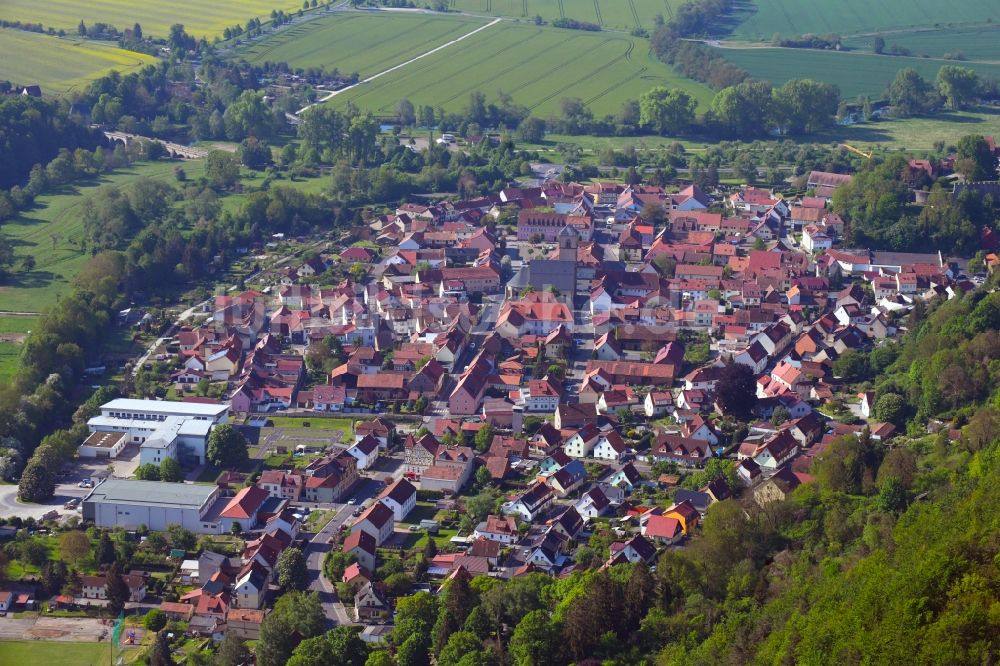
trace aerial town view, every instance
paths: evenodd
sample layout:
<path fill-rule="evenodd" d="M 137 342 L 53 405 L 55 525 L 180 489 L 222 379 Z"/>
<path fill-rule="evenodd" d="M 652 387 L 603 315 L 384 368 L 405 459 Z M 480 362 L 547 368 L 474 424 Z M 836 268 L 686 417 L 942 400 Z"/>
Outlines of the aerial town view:
<path fill-rule="evenodd" d="M 754 0 L 190 0 L 0 0 L 0 666 L 403 666 L 1000 665 L 1000 1 Z"/>

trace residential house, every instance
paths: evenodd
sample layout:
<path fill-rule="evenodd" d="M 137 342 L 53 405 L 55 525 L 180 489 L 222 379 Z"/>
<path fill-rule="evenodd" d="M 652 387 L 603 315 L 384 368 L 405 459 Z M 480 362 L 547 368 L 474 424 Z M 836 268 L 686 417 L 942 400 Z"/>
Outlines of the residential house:
<path fill-rule="evenodd" d="M 379 456 L 380 450 L 379 441 L 370 435 L 363 438 L 347 449 L 346 453 L 354 457 L 357 461 L 357 469 L 361 470 L 365 470 L 372 466 Z"/>
<path fill-rule="evenodd" d="M 502 511 L 506 514 L 513 514 L 527 522 L 532 522 L 539 516 L 546 511 L 555 499 L 555 494 L 551 488 L 543 483 L 538 483 L 528 489 L 512 500 L 503 504 Z"/>
<path fill-rule="evenodd" d="M 564 452 L 569 456 L 575 458 L 580 458 L 589 457 L 603 434 L 594 423 L 589 423 L 578 430 L 570 437 L 566 441 L 563 447 Z"/>
<path fill-rule="evenodd" d="M 772 476 L 758 486 L 754 491 L 754 501 L 761 507 L 775 501 L 783 501 L 798 487 L 804 483 L 811 481 L 812 477 L 808 475 L 796 472 L 789 466 L 784 466 L 776 471 Z"/>
<path fill-rule="evenodd" d="M 355 596 L 355 609 L 358 622 L 377 623 L 387 620 L 390 615 L 390 607 L 381 589 L 380 584 L 369 582 L 361 586 Z"/>
<path fill-rule="evenodd" d="M 611 555 L 611 561 L 619 559 L 635 564 L 641 562 L 651 563 L 656 555 L 656 549 L 650 541 L 640 534 L 636 534 L 626 541 L 612 543 L 610 547 Z"/>
<path fill-rule="evenodd" d="M 401 522 L 416 507 L 417 492 L 415 486 L 404 478 L 400 478 L 387 487 L 379 496 L 379 501 L 384 504 L 392 510 L 395 522 Z"/>
<path fill-rule="evenodd" d="M 607 481 L 609 485 L 622 488 L 628 491 L 631 491 L 641 484 L 643 480 L 641 475 L 632 463 L 628 462 L 623 465 L 613 473 Z"/>
<path fill-rule="evenodd" d="M 628 449 L 626 442 L 618 432 L 611 430 L 612 431 L 602 432 L 593 450 L 592 454 L 595 458 L 620 462 L 624 457 Z"/>
<path fill-rule="evenodd" d="M 593 486 L 582 494 L 581 498 L 573 505 L 579 514 L 585 521 L 589 521 L 591 518 L 600 517 L 610 510 L 611 506 L 611 502 L 603 491 L 599 486 Z"/>
<path fill-rule="evenodd" d="M 505 544 L 510 544 L 515 542 L 519 538 L 519 534 L 515 520 L 513 516 L 501 516 L 489 515 L 486 520 L 478 525 L 473 534 L 475 538 L 483 538 Z"/>
<path fill-rule="evenodd" d="M 376 546 L 380 546 L 392 536 L 394 528 L 394 511 L 381 502 L 376 502 L 364 511 L 351 528 L 352 533 L 360 531 L 366 532 L 375 540 Z"/>
<path fill-rule="evenodd" d="M 654 515 L 649 517 L 642 527 L 641 534 L 648 539 L 660 545 L 673 545 L 683 538 L 684 532 L 680 520 L 675 517 L 663 515 Z"/>
<path fill-rule="evenodd" d="M 683 533 L 687 535 L 696 527 L 700 520 L 701 515 L 691 502 L 687 501 L 680 501 L 664 511 L 663 516 L 675 518 L 679 521 Z"/>
<path fill-rule="evenodd" d="M 362 530 L 353 531 L 345 538 L 341 548 L 342 552 L 355 557 L 357 562 L 363 567 L 369 571 L 374 571 L 376 564 L 376 553 L 378 545 L 375 539 L 369 532 Z"/>
<path fill-rule="evenodd" d="M 569 463 L 558 470 L 546 479 L 546 484 L 553 489 L 559 498 L 564 498 L 582 485 L 587 479 L 587 473 L 583 463 L 578 460 L 574 460 Z"/>

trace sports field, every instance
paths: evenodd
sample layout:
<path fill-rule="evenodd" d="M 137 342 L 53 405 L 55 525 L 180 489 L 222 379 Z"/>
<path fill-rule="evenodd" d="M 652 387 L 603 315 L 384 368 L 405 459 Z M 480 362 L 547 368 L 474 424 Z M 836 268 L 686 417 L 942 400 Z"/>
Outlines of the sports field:
<path fill-rule="evenodd" d="M 46 28 L 61 29 L 75 33 L 81 19 L 88 25 L 98 21 L 112 25 L 121 30 L 132 27 L 138 21 L 146 34 L 161 37 L 167 36 L 171 25 L 179 23 L 184 25 L 187 32 L 194 36 L 211 38 L 222 33 L 225 27 L 241 24 L 254 17 L 267 20 L 272 9 L 299 10 L 302 4 L 293 0 L 214 0 L 210 3 L 199 0 L 173 0 L 169 2 L 158 2 L 133 0 L 30 0 L 3 0 L 0 4 L 0 18 L 41 24 Z"/>
<path fill-rule="evenodd" d="M 57 664 L 61 666 L 105 666 L 111 664 L 111 657 L 107 642 L 93 643 L 36 640 L 32 641 L 0 641 L 0 664 L 18 665 L 27 664 Z M 133 662 L 137 649 L 127 649 L 123 655 L 126 662 Z"/>
<path fill-rule="evenodd" d="M 77 186 L 68 186 L 57 192 L 38 197 L 36 207 L 5 222 L 2 230 L 14 243 L 16 256 L 31 255 L 36 259 L 36 267 L 28 273 L 17 272 L 0 291 L 0 311 L 39 312 L 52 304 L 61 293 L 65 293 L 72 279 L 86 263 L 91 255 L 79 247 L 78 242 L 82 236 L 81 204 L 84 196 L 104 184 L 125 184 L 139 177 L 172 180 L 175 163 L 165 161 L 154 163 L 143 163 Z M 192 163 L 184 163 L 190 174 L 197 169 Z"/>
<path fill-rule="evenodd" d="M 538 15 L 547 22 L 564 17 L 598 24 L 607 28 L 630 30 L 636 27 L 644 27 L 652 33 L 656 13 L 667 19 L 671 18 L 676 8 L 683 4 L 683 0 L 449 0 L 452 10 L 476 14 L 531 19 Z"/>
<path fill-rule="evenodd" d="M 684 88 L 702 104 L 709 102 L 713 93 L 705 86 L 683 78 L 649 52 L 648 41 L 617 33 L 594 33 L 503 22 L 471 38 L 335 97 L 329 103 L 341 105 L 349 100 L 380 115 L 390 115 L 399 98 L 406 97 L 416 105 L 424 104 L 451 110 L 464 108 L 472 91 L 481 91 L 492 101 L 502 91 L 540 117 L 558 115 L 561 98 L 574 97 L 582 99 L 598 116 L 618 111 L 625 99 L 634 98 L 657 84 Z M 337 56 L 331 51 L 333 62 Z"/>
<path fill-rule="evenodd" d="M 125 72 L 156 61 L 152 56 L 118 48 L 106 43 L 57 37 L 11 29 L 0 29 L 0 53 L 5 54 L 0 60 L 0 78 L 18 84 L 39 84 L 45 95 L 62 95 L 77 89 L 90 80 L 98 78 L 113 70 Z"/>
<path fill-rule="evenodd" d="M 733 32 L 733 37 L 747 40 L 770 41 L 775 32 L 785 36 L 835 33 L 843 35 L 905 29 L 921 26 L 934 27 L 954 26 L 958 24 L 985 24 L 990 21 L 1000 21 L 1000 3 L 995 0 L 953 0 L 946 2 L 931 0 L 845 0 L 751 0 L 738 13 L 738 17 L 743 19 Z"/>
<path fill-rule="evenodd" d="M 779 85 L 790 79 L 811 78 L 839 85 L 843 98 L 852 99 L 861 93 L 879 99 L 900 68 L 914 68 L 928 81 L 933 81 L 942 65 L 956 64 L 972 68 L 983 76 L 1000 77 L 1000 64 L 990 64 L 910 57 L 881 56 L 868 53 L 772 48 L 726 48 L 718 51 L 727 59 L 749 72 L 754 77 Z"/>
<path fill-rule="evenodd" d="M 328 69 L 335 67 L 343 74 L 357 72 L 364 77 L 386 69 L 436 47 L 471 31 L 484 24 L 488 20 L 456 16 L 381 12 L 377 13 L 343 12 L 325 16 L 295 25 L 267 38 L 239 48 L 235 52 L 235 56 L 256 64 L 267 62 L 286 62 L 295 67 L 323 66 Z"/>

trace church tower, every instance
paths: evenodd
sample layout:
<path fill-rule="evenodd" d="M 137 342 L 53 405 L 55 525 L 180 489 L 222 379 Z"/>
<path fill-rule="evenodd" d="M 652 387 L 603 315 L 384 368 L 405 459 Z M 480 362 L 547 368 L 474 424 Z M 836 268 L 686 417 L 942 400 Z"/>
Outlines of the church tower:
<path fill-rule="evenodd" d="M 557 239 L 559 245 L 558 258 L 559 261 L 571 261 L 575 263 L 577 260 L 577 250 L 580 238 L 577 230 L 570 225 L 566 225 L 558 232 Z"/>

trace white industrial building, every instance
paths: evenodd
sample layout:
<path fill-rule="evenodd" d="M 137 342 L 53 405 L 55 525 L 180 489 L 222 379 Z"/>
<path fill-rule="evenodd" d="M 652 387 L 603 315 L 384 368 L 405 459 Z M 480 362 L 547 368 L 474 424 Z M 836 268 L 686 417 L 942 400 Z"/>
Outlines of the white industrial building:
<path fill-rule="evenodd" d="M 101 406 L 101 414 L 90 419 L 87 424 L 91 432 L 122 432 L 128 435 L 127 443 L 138 443 L 140 447 L 140 464 L 150 463 L 157 465 L 167 458 L 181 460 L 190 459 L 198 464 L 205 464 L 208 433 L 214 425 L 227 423 L 229 414 L 229 405 L 131 399 L 122 398 L 111 401 Z"/>
<path fill-rule="evenodd" d="M 127 530 L 134 530 L 144 525 L 151 531 L 163 531 L 170 525 L 180 525 L 194 533 L 215 534 L 225 531 L 226 521 L 220 516 L 229 499 L 219 497 L 220 491 L 216 485 L 189 484 L 132 480 L 109 479 L 95 487 L 82 501 L 82 515 L 85 520 L 92 520 L 98 528 L 110 528 L 121 527 Z"/>

